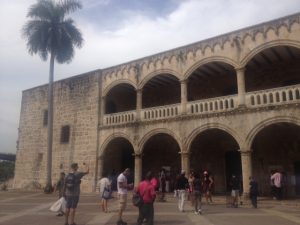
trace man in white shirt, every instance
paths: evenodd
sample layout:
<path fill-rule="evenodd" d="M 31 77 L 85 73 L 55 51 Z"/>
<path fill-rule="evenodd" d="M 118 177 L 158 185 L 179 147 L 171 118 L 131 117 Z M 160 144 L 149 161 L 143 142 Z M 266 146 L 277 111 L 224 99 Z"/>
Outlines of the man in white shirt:
<path fill-rule="evenodd" d="M 131 169 L 127 168 L 118 176 L 117 181 L 117 187 L 118 191 L 119 207 L 118 220 L 117 225 L 127 225 L 127 223 L 122 220 L 122 216 L 124 209 L 125 211 L 127 200 L 127 195 L 128 189 L 132 189 L 133 188 L 133 184 L 128 184 L 127 182 L 127 178 L 130 174 L 130 170 Z"/>

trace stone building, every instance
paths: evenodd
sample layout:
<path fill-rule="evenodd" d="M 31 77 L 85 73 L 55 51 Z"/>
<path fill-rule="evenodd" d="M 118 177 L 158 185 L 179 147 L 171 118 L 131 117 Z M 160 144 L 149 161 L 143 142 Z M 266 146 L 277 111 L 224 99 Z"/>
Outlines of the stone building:
<path fill-rule="evenodd" d="M 55 82 L 54 87 L 54 107 L 53 177 L 54 183 L 61 171 L 67 171 L 71 162 L 86 163 L 90 165 L 91 173 L 82 180 L 83 190 L 90 192 L 94 190 L 95 183 L 102 173 L 120 172 L 126 167 L 132 168 L 135 183 L 139 181 L 148 169 L 158 172 L 161 167 L 169 169 L 170 190 L 173 184 L 172 177 L 182 169 L 200 171 L 207 170 L 214 176 L 216 193 L 225 193 L 228 189 L 228 181 L 231 174 L 235 174 L 241 177 L 245 194 L 249 191 L 249 176 L 254 175 L 258 180 L 262 194 L 270 194 L 270 172 L 276 169 L 285 173 L 285 193 L 289 196 L 300 195 L 300 13 L 289 16 L 232 32 L 157 54 L 105 69 L 98 70 Z M 23 91 L 14 187 L 19 188 L 34 184 L 46 184 L 47 134 L 47 84 Z"/>

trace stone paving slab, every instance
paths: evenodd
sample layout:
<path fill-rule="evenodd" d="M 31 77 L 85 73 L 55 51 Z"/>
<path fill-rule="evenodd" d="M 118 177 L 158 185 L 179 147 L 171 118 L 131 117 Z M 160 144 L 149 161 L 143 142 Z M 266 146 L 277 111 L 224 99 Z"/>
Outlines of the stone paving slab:
<path fill-rule="evenodd" d="M 212 205 L 203 204 L 203 215 L 195 215 L 189 201 L 185 206 L 186 211 L 184 213 L 178 212 L 176 199 L 169 195 L 167 195 L 167 202 L 155 202 L 155 225 L 249 225 L 300 225 L 300 200 L 282 201 L 279 202 L 266 199 L 259 201 L 259 209 L 253 209 L 247 203 L 237 208 L 229 208 L 225 206 L 225 196 L 216 196 Z M 57 194 L 49 195 L 41 193 L 23 192 L 0 192 L 0 225 L 64 225 L 64 218 L 55 216 L 56 214 L 49 211 L 50 205 L 57 200 Z M 99 206 L 99 196 L 96 194 L 83 194 L 80 198 L 76 219 L 77 225 L 111 225 L 116 224 L 118 203 L 116 198 L 109 201 L 109 213 L 102 213 Z M 131 205 L 129 198 L 128 205 L 124 215 L 124 220 L 128 222 L 128 225 L 135 225 L 138 213 L 137 208 Z"/>

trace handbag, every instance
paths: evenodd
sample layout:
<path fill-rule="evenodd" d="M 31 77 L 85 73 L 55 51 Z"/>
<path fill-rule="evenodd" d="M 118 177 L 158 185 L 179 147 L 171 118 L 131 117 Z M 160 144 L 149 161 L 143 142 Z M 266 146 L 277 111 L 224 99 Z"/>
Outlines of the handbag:
<path fill-rule="evenodd" d="M 132 202 L 134 206 L 139 207 L 141 207 L 144 203 L 142 195 L 141 197 L 140 194 L 138 192 L 134 192 L 132 198 Z"/>
<path fill-rule="evenodd" d="M 138 193 L 140 192 L 134 192 L 132 198 L 132 202 L 134 206 L 139 207 L 140 207 L 144 204 L 143 197 L 145 193 L 148 189 L 148 186 L 147 186 L 144 191 L 143 195 L 142 196 Z"/>
<path fill-rule="evenodd" d="M 108 199 L 112 198 L 111 197 L 111 189 L 107 187 L 105 187 L 102 194 L 102 198 L 107 200 Z"/>
<path fill-rule="evenodd" d="M 62 197 L 54 203 L 53 204 L 50 208 L 50 211 L 55 212 L 64 212 L 66 208 L 66 201 L 64 197 Z"/>

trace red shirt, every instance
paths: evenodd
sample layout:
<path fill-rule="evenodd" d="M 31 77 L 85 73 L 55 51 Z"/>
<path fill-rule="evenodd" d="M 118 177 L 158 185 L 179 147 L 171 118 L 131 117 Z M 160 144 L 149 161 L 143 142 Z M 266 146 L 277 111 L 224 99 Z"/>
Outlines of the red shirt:
<path fill-rule="evenodd" d="M 154 188 L 152 184 L 148 181 L 142 181 L 138 186 L 137 191 L 143 198 L 144 203 L 152 203 L 154 200 L 156 196 L 156 193 Z"/>

